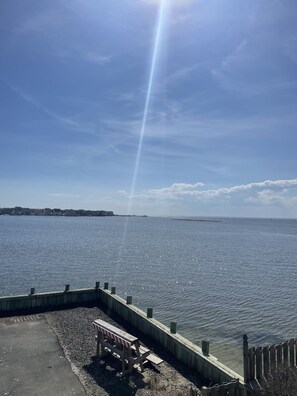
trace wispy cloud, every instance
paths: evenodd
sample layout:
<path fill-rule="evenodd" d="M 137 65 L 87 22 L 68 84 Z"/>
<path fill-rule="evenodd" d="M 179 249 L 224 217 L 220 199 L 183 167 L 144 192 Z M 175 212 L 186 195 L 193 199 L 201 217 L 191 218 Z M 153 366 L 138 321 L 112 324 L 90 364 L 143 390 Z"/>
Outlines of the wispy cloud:
<path fill-rule="evenodd" d="M 204 62 L 200 62 L 202 63 L 196 63 L 192 65 L 185 66 L 178 69 L 173 72 L 165 79 L 164 83 L 166 84 L 175 83 L 179 81 L 182 81 L 194 72 L 194 71 L 200 67 L 205 65 L 206 63 Z"/>
<path fill-rule="evenodd" d="M 15 32 L 21 34 L 26 33 L 47 32 L 51 31 L 55 31 L 65 25 L 67 21 L 67 17 L 57 8 L 50 8 L 46 7 L 46 8 L 39 12 L 32 15 L 22 22 L 22 24 L 15 29 Z"/>
<path fill-rule="evenodd" d="M 84 49 L 82 49 L 74 47 L 72 49 L 68 44 L 67 48 L 59 47 L 55 48 L 53 52 L 53 55 L 59 58 L 66 59 L 70 59 L 78 61 L 81 60 L 103 66 L 111 62 L 112 60 L 112 56 L 95 51 Z"/>
<path fill-rule="evenodd" d="M 100 65 L 104 65 L 110 62 L 112 58 L 110 55 L 104 55 L 94 52 L 90 51 L 92 52 L 87 52 L 84 54 L 83 55 L 86 60 L 92 62 L 96 63 Z"/>
<path fill-rule="evenodd" d="M 263 35 L 257 41 L 252 35 L 250 39 L 245 38 L 240 41 L 231 52 L 218 62 L 216 66 L 211 69 L 211 73 L 214 80 L 225 90 L 232 91 L 246 95 L 255 95 L 268 94 L 272 92 L 286 90 L 295 90 L 297 86 L 297 80 L 288 74 L 283 73 L 283 67 L 282 60 L 285 55 L 289 57 L 296 63 L 296 40 L 291 39 L 284 43 L 280 42 L 275 44 L 274 48 L 270 48 L 272 39 L 267 43 Z M 279 37 L 274 37 L 277 42 Z"/>
<path fill-rule="evenodd" d="M 80 195 L 79 194 L 75 194 L 59 193 L 50 193 L 47 195 L 51 197 L 62 198 L 80 198 Z"/>
<path fill-rule="evenodd" d="M 153 138 L 170 139 L 171 143 L 179 144 L 183 146 L 196 147 L 201 147 L 201 141 L 213 139 L 226 136 L 236 136 L 245 135 L 248 133 L 250 137 L 255 136 L 266 135 L 285 125 L 295 124 L 296 120 L 295 115 L 288 116 L 284 119 L 273 115 L 269 116 L 263 115 L 255 115 L 238 118 L 225 116 L 211 117 L 202 116 L 198 117 L 194 114 L 188 113 L 184 114 L 180 111 L 178 105 L 168 110 L 172 116 L 175 111 L 175 116 L 170 117 L 167 113 L 166 125 L 162 124 L 163 116 L 160 112 L 151 112 L 145 134 L 147 138 Z M 140 119 L 135 116 L 134 118 L 123 120 L 115 118 L 106 118 L 102 120 L 108 129 L 122 133 L 126 133 L 129 135 L 139 135 Z"/>
<path fill-rule="evenodd" d="M 297 38 L 294 36 L 289 39 L 284 43 L 283 48 L 284 52 L 293 62 L 297 63 Z"/>
<path fill-rule="evenodd" d="M 38 101 L 30 95 L 19 88 L 11 84 L 7 84 L 15 93 L 25 101 L 31 104 L 35 107 L 40 110 L 51 118 L 66 126 L 70 127 L 73 130 L 86 133 L 94 133 L 93 128 L 89 125 L 82 124 L 70 118 L 62 116 L 49 109 L 43 105 Z"/>

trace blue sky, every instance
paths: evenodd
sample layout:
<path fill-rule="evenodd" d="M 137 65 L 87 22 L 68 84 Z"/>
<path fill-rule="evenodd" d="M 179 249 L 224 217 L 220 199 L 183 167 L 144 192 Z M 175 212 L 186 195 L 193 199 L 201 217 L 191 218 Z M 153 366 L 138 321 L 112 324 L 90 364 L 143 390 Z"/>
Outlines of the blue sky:
<path fill-rule="evenodd" d="M 105 209 L 121 214 L 223 216 L 297 217 L 297 115 L 296 110 L 297 88 L 297 1 L 291 0 L 159 0 L 1 0 L 0 5 L 0 180 L 1 184 L 0 207 L 11 206 Z"/>

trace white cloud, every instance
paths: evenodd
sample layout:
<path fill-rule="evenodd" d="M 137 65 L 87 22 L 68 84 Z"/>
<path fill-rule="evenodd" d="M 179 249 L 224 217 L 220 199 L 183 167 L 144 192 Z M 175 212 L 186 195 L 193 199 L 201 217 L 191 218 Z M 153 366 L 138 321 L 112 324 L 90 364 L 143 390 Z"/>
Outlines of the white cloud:
<path fill-rule="evenodd" d="M 296 207 L 297 205 L 297 196 L 292 196 L 288 195 L 289 189 L 286 188 L 280 191 L 275 191 L 270 189 L 266 189 L 261 191 L 257 193 L 256 197 L 249 197 L 246 201 L 258 204 L 259 203 L 265 205 L 276 205 L 280 204 L 284 206 L 291 207 Z"/>
<path fill-rule="evenodd" d="M 163 188 L 159 189 L 154 189 L 148 190 L 148 193 L 153 194 L 158 194 L 156 195 L 163 194 L 168 195 L 175 194 L 183 194 L 186 192 L 190 192 L 194 190 L 192 189 L 198 188 L 203 186 L 204 184 L 200 182 L 193 184 L 179 183 L 175 183 L 168 187 Z"/>
<path fill-rule="evenodd" d="M 138 197 L 145 198 L 168 199 L 173 199 L 187 197 L 192 197 L 201 200 L 207 200 L 217 198 L 221 196 L 229 198 L 234 194 L 242 192 L 246 192 L 256 190 L 263 190 L 257 194 L 257 198 L 248 198 L 250 201 L 255 200 L 262 203 L 270 203 L 273 201 L 278 201 L 278 203 L 293 202 L 297 201 L 297 197 L 284 197 L 287 199 L 283 199 L 285 194 L 288 194 L 290 188 L 297 186 L 297 179 L 291 179 L 287 180 L 268 180 L 260 182 L 256 182 L 228 187 L 224 187 L 216 189 L 201 189 L 205 184 L 198 182 L 194 184 L 179 183 L 175 183 L 168 187 L 147 190 L 141 195 L 135 196 Z M 274 192 L 278 189 L 282 189 L 281 192 Z"/>

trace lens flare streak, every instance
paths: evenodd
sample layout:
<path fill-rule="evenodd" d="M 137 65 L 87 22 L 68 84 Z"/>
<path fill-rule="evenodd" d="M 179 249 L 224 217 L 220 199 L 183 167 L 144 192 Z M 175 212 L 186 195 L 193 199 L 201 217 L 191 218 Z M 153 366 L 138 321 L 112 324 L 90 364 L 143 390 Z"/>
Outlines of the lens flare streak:
<path fill-rule="evenodd" d="M 131 214 L 131 211 L 137 178 L 145 131 L 146 127 L 152 90 L 158 58 L 161 40 L 162 31 L 164 22 L 165 8 L 167 0 L 161 0 L 158 12 L 158 18 L 157 20 L 155 38 L 153 48 L 153 52 L 146 95 L 144 110 L 141 124 L 139 140 L 133 175 L 131 186 L 129 199 L 127 211 L 128 216 Z M 122 238 L 121 243 L 119 249 L 119 253 L 117 262 L 115 268 L 115 274 L 114 279 L 116 282 L 120 275 L 119 272 L 119 266 L 121 262 L 124 247 L 126 243 L 126 237 L 128 228 L 129 216 L 127 217 L 124 222 Z"/>
<path fill-rule="evenodd" d="M 128 209 L 128 215 L 130 214 L 134 196 L 136 183 L 143 143 L 149 108 L 156 67 L 159 51 L 160 46 L 162 29 L 163 27 L 166 4 L 167 0 L 162 0 L 160 4 L 159 9 L 156 32 L 150 71 L 146 97 L 144 109 L 141 126 L 138 147 L 131 186 L 130 195 Z"/>

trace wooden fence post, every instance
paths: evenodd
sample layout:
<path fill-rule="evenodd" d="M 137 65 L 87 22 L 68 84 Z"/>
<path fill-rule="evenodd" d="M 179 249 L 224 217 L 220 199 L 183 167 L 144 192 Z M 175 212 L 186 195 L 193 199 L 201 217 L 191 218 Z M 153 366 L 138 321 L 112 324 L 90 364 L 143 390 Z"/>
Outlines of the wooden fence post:
<path fill-rule="evenodd" d="M 177 330 L 177 323 L 175 322 L 170 322 L 170 331 L 172 334 L 176 334 Z"/>
<path fill-rule="evenodd" d="M 261 379 L 263 376 L 262 372 L 263 368 L 262 360 L 263 352 L 262 348 L 260 347 L 259 346 L 256 350 L 255 359 L 256 357 L 256 377 L 257 379 Z"/>
<path fill-rule="evenodd" d="M 283 356 L 284 366 L 289 367 L 289 358 L 288 360 L 289 352 L 289 343 L 287 340 L 284 344 L 283 342 Z"/>
<path fill-rule="evenodd" d="M 203 355 L 208 356 L 209 356 L 209 340 L 202 340 L 202 351 Z"/>
<path fill-rule="evenodd" d="M 271 371 L 275 371 L 276 367 L 276 349 L 275 345 L 273 345 L 269 347 L 270 353 L 270 369 Z"/>
<path fill-rule="evenodd" d="M 244 381 L 246 384 L 249 380 L 249 365 L 248 346 L 248 338 L 246 334 L 244 334 L 243 337 L 243 367 L 244 377 Z"/>
<path fill-rule="evenodd" d="M 278 344 L 280 345 L 277 345 L 276 349 L 277 353 L 277 367 L 280 368 L 281 368 L 283 362 L 282 355 L 283 355 L 282 350 L 282 344 Z"/>
<path fill-rule="evenodd" d="M 269 347 L 267 346 L 266 345 L 263 349 L 263 365 L 264 377 L 266 378 L 269 373 L 270 368 L 269 359 Z"/>
<path fill-rule="evenodd" d="M 294 356 L 294 339 L 291 339 L 289 342 L 289 354 L 290 366 L 294 366 L 295 365 Z"/>

